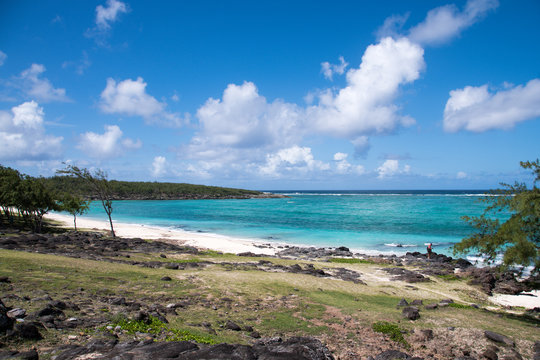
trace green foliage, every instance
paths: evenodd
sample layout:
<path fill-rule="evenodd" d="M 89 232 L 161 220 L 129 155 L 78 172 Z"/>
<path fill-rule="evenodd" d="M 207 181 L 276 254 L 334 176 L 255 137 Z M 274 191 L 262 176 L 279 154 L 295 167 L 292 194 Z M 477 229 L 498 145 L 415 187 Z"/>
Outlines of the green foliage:
<path fill-rule="evenodd" d="M 410 346 L 403 336 L 403 333 L 399 326 L 385 321 L 380 321 L 373 324 L 372 328 L 374 331 L 389 335 L 390 339 L 403 345 L 408 348 Z"/>
<path fill-rule="evenodd" d="M 129 334 L 142 333 L 147 333 L 157 335 L 162 333 L 166 333 L 166 341 L 194 341 L 198 343 L 211 344 L 217 343 L 210 337 L 196 334 L 187 330 L 175 329 L 169 328 L 165 323 L 154 317 L 150 316 L 148 321 L 136 320 L 131 320 L 122 315 L 117 315 L 112 320 L 112 326 L 114 327 L 118 326 Z"/>
<path fill-rule="evenodd" d="M 208 186 L 179 183 L 137 182 L 133 182 L 110 180 L 108 184 L 113 200 L 129 200 L 133 199 L 140 200 L 191 199 L 210 199 L 233 198 L 248 198 L 255 195 L 260 195 L 260 192 L 248 190 Z M 79 178 L 71 176 L 56 176 L 47 179 L 48 185 L 53 188 L 79 195 L 86 199 L 99 200 L 94 191 L 92 185 Z"/>
<path fill-rule="evenodd" d="M 514 266 L 534 266 L 533 273 L 540 273 L 540 190 L 536 185 L 540 178 L 540 163 L 538 159 L 533 162 L 528 161 L 519 163 L 525 169 L 531 169 L 535 177 L 532 188 L 528 189 L 526 184 L 517 182 L 513 185 L 501 184 L 504 188 L 492 191 L 491 195 L 482 200 L 490 205 L 480 217 L 463 217 L 468 222 L 477 230 L 474 234 L 454 246 L 454 254 L 462 253 L 474 250 L 486 256 L 488 263 L 493 263 L 499 253 L 503 254 L 503 267 Z M 501 223 L 498 219 L 492 219 L 489 215 L 508 210 L 512 214 L 507 221 Z"/>
<path fill-rule="evenodd" d="M 43 217 L 46 213 L 52 210 L 58 210 L 59 207 L 55 200 L 54 193 L 49 189 L 46 186 L 43 178 L 35 178 L 21 174 L 16 170 L 0 166 L 0 207 L 10 223 L 13 224 L 14 210 L 16 210 L 26 223 L 31 223 L 33 227 L 34 231 L 41 232 Z"/>
<path fill-rule="evenodd" d="M 369 260 L 352 258 L 331 258 L 329 261 L 333 263 L 338 263 L 355 264 L 359 263 L 364 264 L 371 264 L 375 263 Z"/>
<path fill-rule="evenodd" d="M 112 318 L 112 326 L 114 327 L 119 326 L 125 331 L 130 334 L 134 334 L 138 332 L 143 333 L 158 334 L 162 331 L 167 329 L 166 324 L 154 317 L 150 316 L 147 322 L 140 320 L 139 321 L 127 319 L 125 316 L 120 315 Z"/>
<path fill-rule="evenodd" d="M 77 195 L 73 195 L 69 193 L 65 193 L 61 195 L 60 204 L 61 210 L 69 212 L 70 214 L 74 216 L 74 226 L 76 232 L 77 230 L 76 219 L 77 215 L 82 215 L 89 210 L 89 201 L 83 199 Z"/>

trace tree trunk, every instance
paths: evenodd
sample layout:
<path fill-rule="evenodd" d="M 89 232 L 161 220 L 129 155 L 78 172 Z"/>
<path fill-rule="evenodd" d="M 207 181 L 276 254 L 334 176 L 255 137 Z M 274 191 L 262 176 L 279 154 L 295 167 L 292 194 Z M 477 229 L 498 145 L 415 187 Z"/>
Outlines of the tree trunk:
<path fill-rule="evenodd" d="M 77 232 L 76 219 L 76 215 L 74 215 L 74 226 L 75 232 Z"/>
<path fill-rule="evenodd" d="M 111 219 L 111 215 L 110 213 L 106 213 L 108 214 L 111 230 L 112 237 L 114 238 L 116 237 L 115 234 L 113 226 L 112 217 Z"/>

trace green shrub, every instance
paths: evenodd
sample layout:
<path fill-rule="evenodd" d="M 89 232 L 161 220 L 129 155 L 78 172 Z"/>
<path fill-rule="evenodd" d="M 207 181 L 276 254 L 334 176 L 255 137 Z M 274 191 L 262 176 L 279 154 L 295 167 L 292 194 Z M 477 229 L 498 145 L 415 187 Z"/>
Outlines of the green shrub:
<path fill-rule="evenodd" d="M 403 336 L 402 330 L 395 324 L 384 321 L 373 323 L 372 328 L 374 331 L 389 335 L 390 339 L 394 341 L 402 344 L 409 349 L 409 345 Z"/>

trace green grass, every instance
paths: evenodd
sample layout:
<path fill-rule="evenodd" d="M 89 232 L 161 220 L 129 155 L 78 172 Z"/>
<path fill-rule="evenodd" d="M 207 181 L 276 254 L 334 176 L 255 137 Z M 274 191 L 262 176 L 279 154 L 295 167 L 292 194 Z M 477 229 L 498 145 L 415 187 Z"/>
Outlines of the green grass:
<path fill-rule="evenodd" d="M 460 309 L 475 309 L 472 306 L 463 304 L 455 303 L 451 303 L 450 302 L 449 307 Z"/>
<path fill-rule="evenodd" d="M 328 327 L 324 326 L 319 326 L 313 325 L 310 321 L 302 319 L 301 317 L 296 314 L 296 310 L 287 310 L 283 311 L 271 313 L 264 316 L 260 325 L 259 326 L 263 332 L 294 335 L 302 334 L 307 335 L 320 335 L 321 333 L 329 331 Z"/>
<path fill-rule="evenodd" d="M 388 335 L 390 339 L 403 345 L 408 348 L 411 347 L 405 339 L 403 335 L 402 329 L 400 329 L 398 325 L 383 321 L 373 323 L 372 328 L 374 331 Z"/>
<path fill-rule="evenodd" d="M 374 264 L 376 263 L 370 260 L 361 259 L 353 258 L 330 258 L 329 261 L 333 263 L 355 264 Z"/>

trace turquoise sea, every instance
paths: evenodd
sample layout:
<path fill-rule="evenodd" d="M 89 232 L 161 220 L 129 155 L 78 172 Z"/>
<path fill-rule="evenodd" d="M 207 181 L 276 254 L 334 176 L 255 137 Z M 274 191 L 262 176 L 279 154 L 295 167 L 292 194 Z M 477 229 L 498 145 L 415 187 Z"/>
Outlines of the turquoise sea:
<path fill-rule="evenodd" d="M 273 199 L 219 200 L 114 201 L 113 221 L 144 224 L 196 232 L 214 233 L 239 238 L 257 240 L 270 243 L 280 243 L 327 247 L 345 246 L 357 252 L 390 252 L 399 254 L 409 251 L 425 251 L 426 243 L 433 242 L 435 252 L 452 255 L 449 247 L 471 233 L 472 228 L 460 218 L 465 215 L 480 215 L 487 205 L 478 200 L 486 195 L 481 191 L 286 191 L 277 193 L 286 194 L 288 198 Z M 107 220 L 99 202 L 93 202 L 88 217 Z M 501 214 L 502 219 L 509 215 Z"/>

